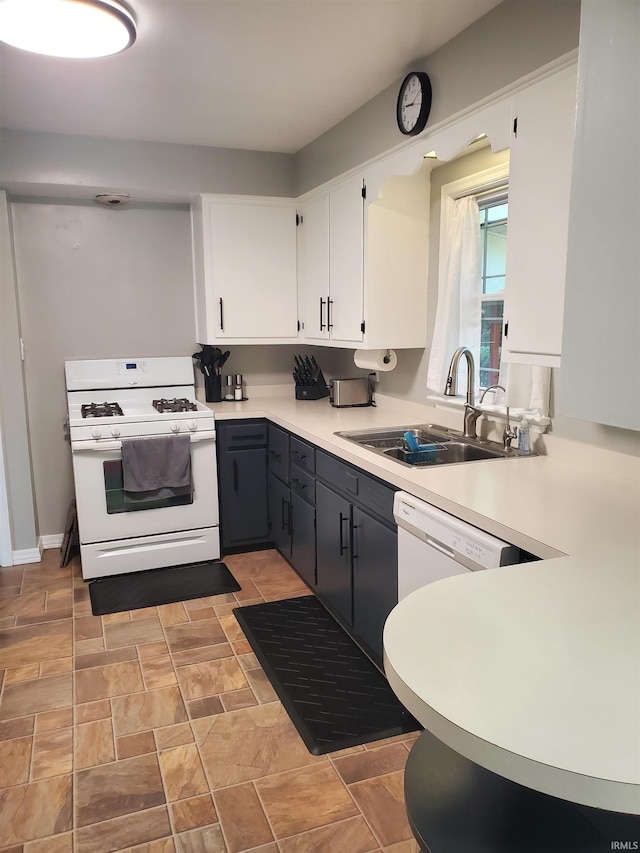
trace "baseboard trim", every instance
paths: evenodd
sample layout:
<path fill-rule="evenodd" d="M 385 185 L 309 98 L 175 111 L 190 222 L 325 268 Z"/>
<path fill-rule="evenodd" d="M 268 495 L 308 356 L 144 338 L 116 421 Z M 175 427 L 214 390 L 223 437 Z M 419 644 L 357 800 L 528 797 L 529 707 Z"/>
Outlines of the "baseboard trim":
<path fill-rule="evenodd" d="M 40 545 L 38 547 L 29 549 L 24 549 L 12 552 L 13 565 L 19 565 L 40 562 L 42 557 L 42 551 Z"/>
<path fill-rule="evenodd" d="M 61 547 L 64 538 L 64 534 L 60 533 L 61 534 L 53 534 L 41 536 L 39 539 L 39 547 L 42 549 L 48 549 L 57 548 Z"/>

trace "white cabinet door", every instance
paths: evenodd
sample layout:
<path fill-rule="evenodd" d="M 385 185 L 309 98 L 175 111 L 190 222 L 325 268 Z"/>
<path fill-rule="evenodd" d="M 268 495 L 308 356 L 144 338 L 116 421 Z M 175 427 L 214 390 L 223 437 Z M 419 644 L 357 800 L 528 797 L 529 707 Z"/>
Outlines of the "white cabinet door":
<path fill-rule="evenodd" d="M 640 3 L 606 2 L 582 4 L 581 16 L 577 129 L 569 229 L 563 353 L 559 407 L 562 414 L 620 428 L 640 431 L 640 414 L 638 333 L 640 326 L 640 170 L 637 159 L 640 152 L 640 53 L 637 46 L 640 29 Z"/>
<path fill-rule="evenodd" d="M 308 202 L 301 209 L 301 220 L 298 230 L 298 267 L 300 300 L 303 307 L 302 318 L 305 338 L 311 340 L 326 340 L 330 337 L 327 325 L 329 290 L 329 195 L 323 195 L 318 198 Z"/>
<path fill-rule="evenodd" d="M 202 201 L 203 257 L 203 280 L 196 285 L 205 289 L 204 300 L 196 293 L 198 306 L 206 304 L 206 332 L 209 343 L 216 340 L 247 342 L 295 340 L 298 336 L 297 321 L 296 204 L 290 200 L 261 198 L 223 197 L 206 196 Z M 202 327 L 199 315 L 198 330 Z"/>
<path fill-rule="evenodd" d="M 558 367 L 561 353 L 571 171 L 575 126 L 576 92 L 576 70 L 575 65 L 538 83 L 516 96 L 515 111 L 517 124 L 512 137 L 510 166 L 508 239 L 507 239 L 504 360 Z"/>
<path fill-rule="evenodd" d="M 331 189 L 329 198 L 330 292 L 329 328 L 331 340 L 358 343 L 363 340 L 362 324 L 364 319 L 363 309 L 364 289 L 364 211 L 363 182 L 361 176 L 348 180 Z"/>

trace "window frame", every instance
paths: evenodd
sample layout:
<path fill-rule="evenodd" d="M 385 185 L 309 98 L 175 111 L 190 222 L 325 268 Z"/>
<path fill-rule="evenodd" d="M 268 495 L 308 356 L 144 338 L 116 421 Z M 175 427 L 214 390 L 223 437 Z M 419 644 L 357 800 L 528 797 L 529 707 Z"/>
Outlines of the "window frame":
<path fill-rule="evenodd" d="M 493 192 L 496 197 L 505 194 L 508 198 L 510 161 L 503 163 L 482 171 L 476 172 L 442 186 L 440 200 L 440 224 L 439 257 L 444 259 L 448 250 L 445 223 L 450 219 L 454 203 L 457 199 L 467 196 L 472 196 L 488 195 Z M 444 272 L 443 265 L 439 263 L 438 280 L 439 293 L 444 289 Z M 505 280 L 505 290 L 501 294 L 504 301 L 507 285 Z M 477 377 L 479 382 L 480 370 L 477 364 Z M 483 293 L 480 300 L 484 299 Z"/>
<path fill-rule="evenodd" d="M 504 314 L 506 283 L 506 275 L 501 276 L 504 282 L 502 290 L 486 293 L 485 286 L 488 278 L 486 269 L 487 265 L 488 229 L 496 223 L 485 222 L 480 224 L 480 228 L 482 236 L 482 249 L 483 263 L 482 276 L 481 311 L 487 303 L 502 303 L 500 349 L 502 349 L 504 322 Z M 508 205 L 508 183 L 495 189 L 480 193 L 470 193 L 475 196 L 481 213 L 485 210 L 505 204 Z M 496 373 L 495 368 L 488 368 L 482 365 L 482 331 L 481 333 L 480 352 L 478 360 L 478 390 L 482 392 L 491 385 L 499 383 L 501 364 L 501 353 Z M 496 374 L 490 382 L 484 384 L 480 378 L 488 370 Z M 506 224 L 508 229 L 508 215 L 498 222 Z"/>

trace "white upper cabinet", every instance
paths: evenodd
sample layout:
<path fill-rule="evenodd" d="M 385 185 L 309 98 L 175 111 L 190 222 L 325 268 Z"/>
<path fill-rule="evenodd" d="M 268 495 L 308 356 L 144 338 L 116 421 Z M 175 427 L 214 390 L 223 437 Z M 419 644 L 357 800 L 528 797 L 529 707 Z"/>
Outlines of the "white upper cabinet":
<path fill-rule="evenodd" d="M 311 196 L 301 204 L 302 220 L 298 230 L 299 250 L 299 283 L 305 341 L 370 349 L 424 347 L 426 343 L 426 315 L 429 179 L 419 168 L 414 175 L 387 178 L 382 166 L 372 177 L 373 193 L 369 191 L 368 178 L 357 175 Z"/>
<path fill-rule="evenodd" d="M 576 100 L 576 66 L 571 66 L 526 89 L 514 97 L 514 123 L 511 144 L 509 191 L 509 216 L 506 265 L 505 334 L 502 359 L 507 361 L 559 367 L 562 344 L 563 314 L 572 158 L 574 143 Z"/>
<path fill-rule="evenodd" d="M 329 268 L 329 329 L 332 340 L 358 343 L 363 340 L 364 261 L 363 257 L 364 229 L 364 180 L 360 177 L 354 177 L 338 185 L 331 190 L 329 196 L 329 243 L 330 247 Z"/>
<path fill-rule="evenodd" d="M 637 344 L 640 330 L 640 166 L 640 4 L 623 0 L 582 3 L 579 54 L 579 83 L 576 140 L 570 210 L 562 370 L 560 374 L 559 408 L 562 414 L 620 428 L 640 430 L 640 351 Z"/>
<path fill-rule="evenodd" d="M 307 340 L 326 340 L 330 337 L 327 322 L 328 315 L 329 279 L 329 198 L 327 194 L 308 202 L 302 206 L 298 231 L 298 266 L 299 296 L 304 326 L 304 335 Z"/>
<path fill-rule="evenodd" d="M 196 315 L 197 343 L 291 343 L 298 339 L 296 219 L 296 202 L 290 199 L 204 195 L 193 208 Z"/>
<path fill-rule="evenodd" d="M 354 345 L 362 341 L 363 307 L 363 180 L 357 176 L 302 204 L 300 225 L 298 230 L 300 291 L 301 303 L 304 307 L 304 339 L 315 342 L 343 342 Z"/>

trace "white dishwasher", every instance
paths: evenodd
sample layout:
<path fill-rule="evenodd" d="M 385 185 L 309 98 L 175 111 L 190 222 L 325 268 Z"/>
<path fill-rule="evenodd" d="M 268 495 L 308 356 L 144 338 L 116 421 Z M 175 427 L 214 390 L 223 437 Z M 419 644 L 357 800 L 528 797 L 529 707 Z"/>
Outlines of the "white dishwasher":
<path fill-rule="evenodd" d="M 400 491 L 394 497 L 394 516 L 398 525 L 398 601 L 417 589 L 437 580 L 459 574 L 516 563 L 520 562 L 520 549 L 501 540 L 407 493 Z"/>

